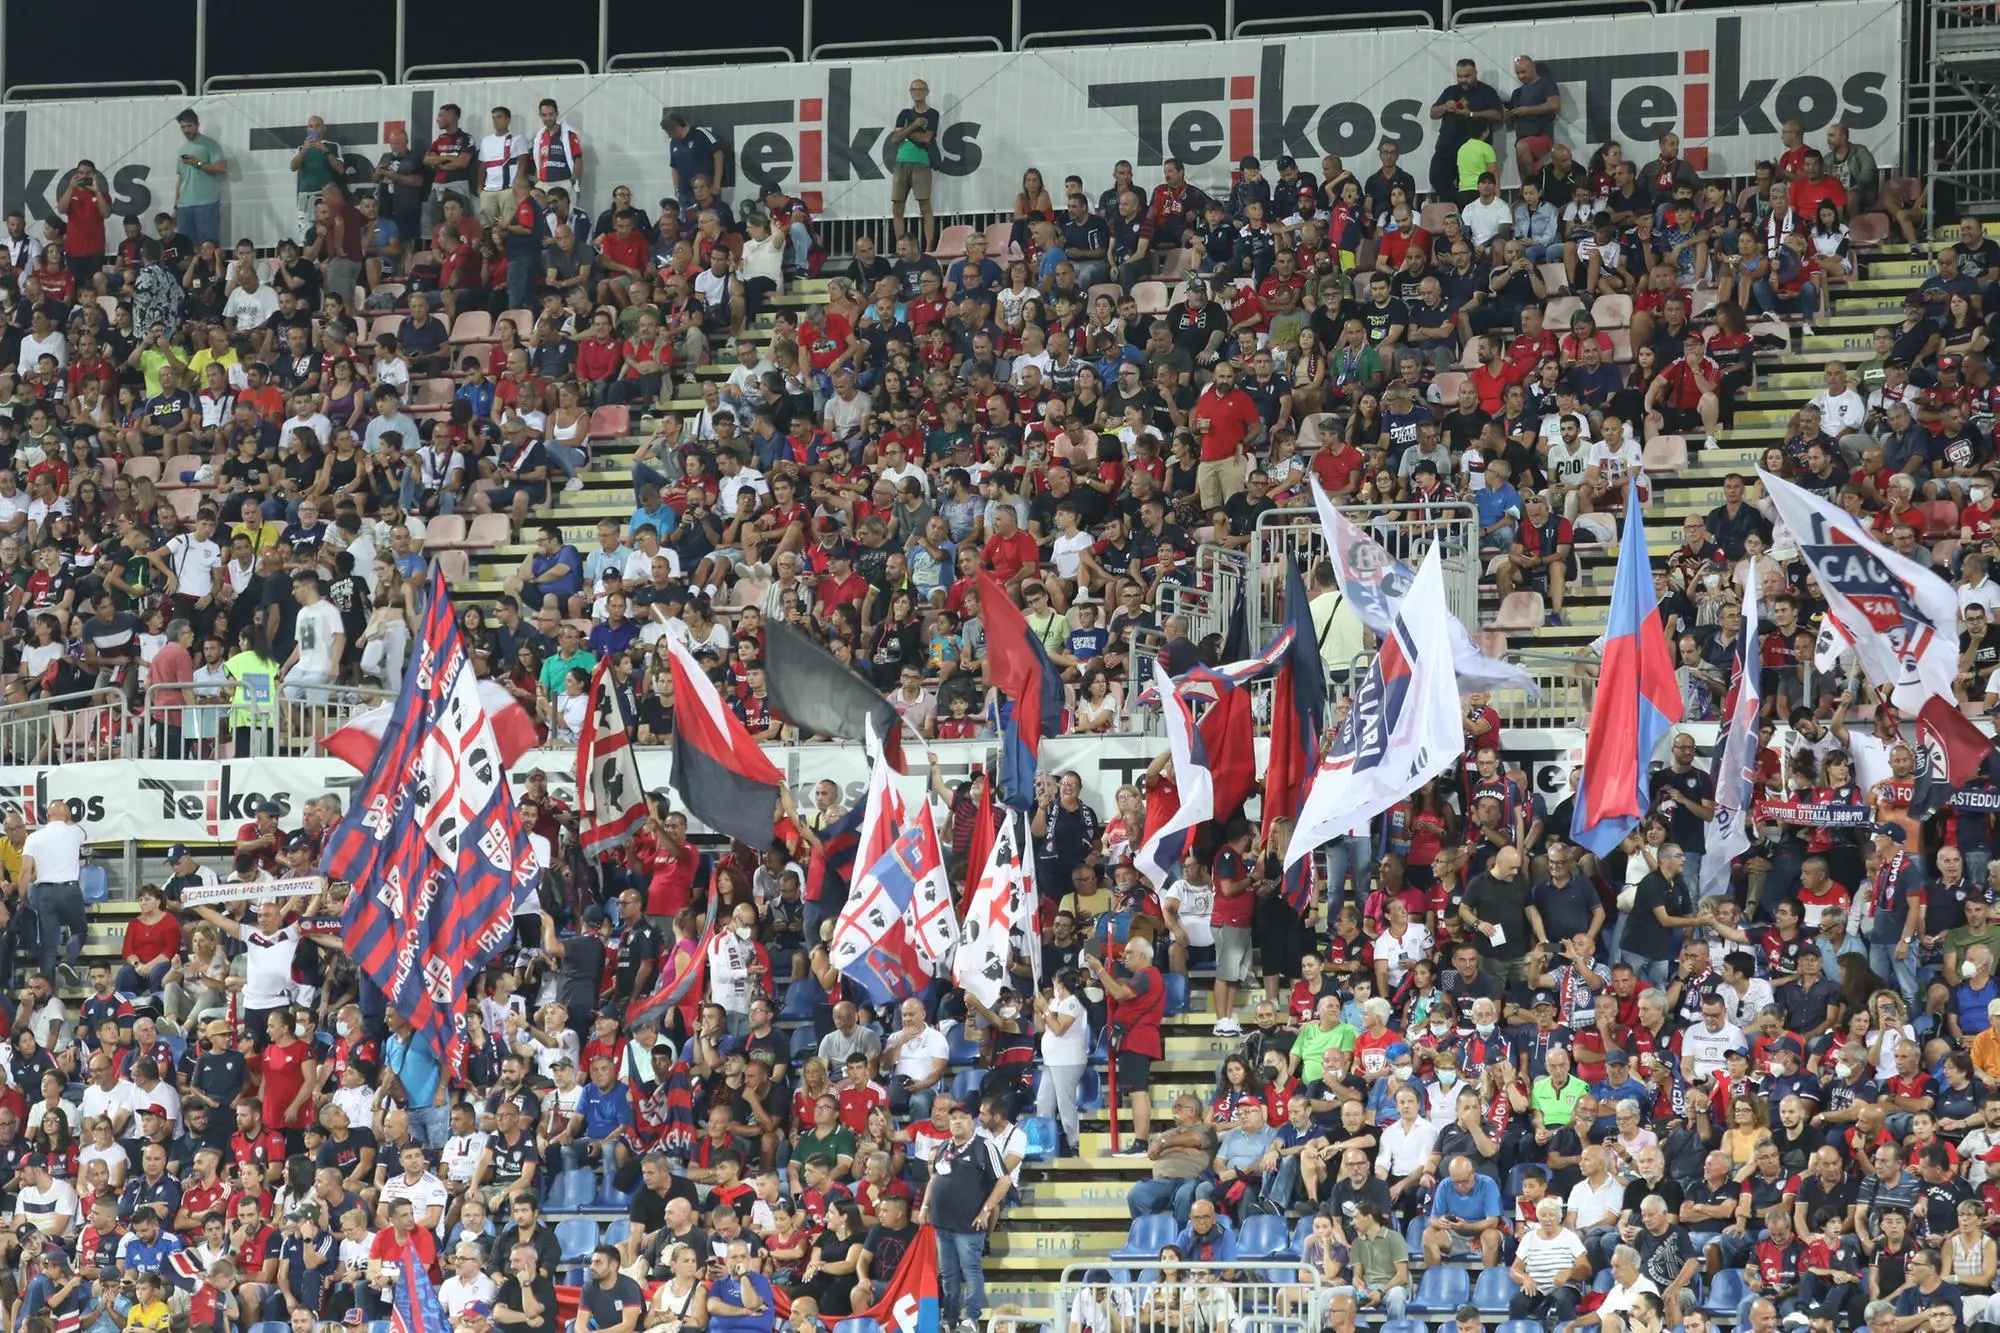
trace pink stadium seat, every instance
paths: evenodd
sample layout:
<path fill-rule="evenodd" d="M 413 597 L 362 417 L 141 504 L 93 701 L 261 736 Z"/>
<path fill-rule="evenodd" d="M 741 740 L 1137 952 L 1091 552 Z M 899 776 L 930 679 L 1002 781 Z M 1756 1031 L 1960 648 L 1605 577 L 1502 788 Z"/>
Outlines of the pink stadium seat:
<path fill-rule="evenodd" d="M 1571 321 L 1576 314 L 1587 309 L 1585 303 L 1579 298 L 1572 295 L 1563 295 L 1549 300 L 1545 308 L 1544 327 L 1559 332 L 1567 332 Z"/>
<path fill-rule="evenodd" d="M 440 514 L 430 520 L 423 541 L 423 549 L 429 553 L 462 545 L 466 539 L 467 521 L 465 517 L 457 514 Z"/>
<path fill-rule="evenodd" d="M 480 550 L 492 549 L 507 543 L 512 539 L 512 529 L 507 514 L 479 514 L 472 517 L 468 530 L 460 545 L 467 549 Z"/>
<path fill-rule="evenodd" d="M 1568 273 L 1560 262 L 1545 262 L 1538 265 L 1546 290 L 1551 293 L 1567 292 L 1568 288 Z"/>
<path fill-rule="evenodd" d="M 1907 205 L 1914 202 L 1921 196 L 1922 187 L 1918 177 L 1900 176 L 1886 179 L 1883 184 L 1882 193 L 1883 201 Z"/>
<path fill-rule="evenodd" d="M 1850 246 L 1856 249 L 1878 249 L 1887 239 L 1890 232 L 1890 219 L 1885 215 L 1878 213 L 1862 213 L 1850 223 Z"/>
<path fill-rule="evenodd" d="M 966 252 L 966 242 L 973 229 L 967 225 L 954 225 L 943 228 L 936 248 L 929 252 L 932 257 L 942 261 L 955 260 L 963 257 Z"/>
<path fill-rule="evenodd" d="M 619 440 L 631 432 L 630 409 L 624 405 L 613 404 L 599 407 L 593 410 L 590 420 L 589 435 L 590 440 Z"/>
<path fill-rule="evenodd" d="M 1620 294 L 1608 294 L 1597 297 L 1591 306 L 1592 318 L 1600 330 L 1624 329 L 1630 325 L 1634 306 L 1630 297 Z"/>
<path fill-rule="evenodd" d="M 443 574 L 448 584 L 456 586 L 469 582 L 470 566 L 469 553 L 458 549 L 447 549 L 431 552 L 431 557 L 435 565 Z"/>
<path fill-rule="evenodd" d="M 1439 235 L 1442 231 L 1445 218 L 1457 215 L 1459 211 L 1455 203 L 1444 201 L 1437 201 L 1423 205 L 1420 214 L 1420 225 L 1424 231 L 1434 236 Z"/>
<path fill-rule="evenodd" d="M 1529 590 L 1511 592 L 1503 601 L 1489 629 L 1506 633 L 1530 631 L 1543 628 L 1546 616 L 1543 598 L 1540 593 Z"/>
<path fill-rule="evenodd" d="M 201 491 L 189 487 L 165 492 L 166 497 L 179 520 L 183 522 L 191 522 L 196 516 L 205 498 Z"/>
<path fill-rule="evenodd" d="M 1688 466 L 1689 454 L 1685 438 L 1679 435 L 1659 435 L 1645 443 L 1642 454 L 1642 466 L 1647 473 L 1657 475 L 1678 473 Z"/>
<path fill-rule="evenodd" d="M 155 456 L 129 458 L 124 465 L 124 473 L 128 478 L 135 479 L 143 478 L 157 485 L 161 479 L 163 468 L 162 460 Z"/>
<path fill-rule="evenodd" d="M 1630 364 L 1633 359 L 1632 341 L 1629 329 L 1619 328 L 1607 331 L 1613 349 L 1612 360 L 1617 364 Z"/>
<path fill-rule="evenodd" d="M 1438 401 L 1448 408 L 1455 404 L 1459 388 L 1466 378 L 1464 373 L 1457 371 L 1448 371 L 1437 374 L 1432 384 L 1438 396 Z"/>
<path fill-rule="evenodd" d="M 1169 307 L 1166 284 L 1159 281 L 1148 280 L 1136 283 L 1131 291 L 1140 314 L 1164 314 Z"/>
<path fill-rule="evenodd" d="M 1954 536 L 1960 531 L 1958 506 L 1949 499 L 1921 502 L 1926 516 L 1923 534 L 1924 538 L 1940 538 Z"/>
<path fill-rule="evenodd" d="M 1011 241 L 1012 227 L 1010 222 L 997 222 L 987 226 L 984 232 L 986 257 L 998 263 L 1005 263 L 1005 253 Z"/>
<path fill-rule="evenodd" d="M 161 465 L 161 473 L 157 483 L 163 491 L 172 489 L 189 488 L 196 486 L 193 476 L 202 465 L 202 459 L 191 455 L 181 455 L 165 460 Z"/>
<path fill-rule="evenodd" d="M 491 340 L 493 336 L 493 318 L 488 312 L 481 310 L 471 310 L 460 313 L 453 323 L 449 339 L 454 344 Z"/>

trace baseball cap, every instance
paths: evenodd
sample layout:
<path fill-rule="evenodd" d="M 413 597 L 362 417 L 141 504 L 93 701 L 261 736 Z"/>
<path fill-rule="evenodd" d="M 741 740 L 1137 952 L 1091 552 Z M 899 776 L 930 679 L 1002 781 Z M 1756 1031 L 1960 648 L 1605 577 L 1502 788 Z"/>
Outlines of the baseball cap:
<path fill-rule="evenodd" d="M 1770 1048 L 1772 1053 L 1787 1053 L 1797 1057 L 1803 1054 L 1801 1044 L 1795 1039 L 1789 1036 L 1784 1036 L 1773 1042 Z"/>
<path fill-rule="evenodd" d="M 1546 990 L 1534 992 L 1531 1003 L 1531 1007 L 1539 1007 L 1543 1005 L 1555 1006 L 1557 1002 L 1554 993 Z"/>
<path fill-rule="evenodd" d="M 1244 155 L 1239 162 L 1239 170 L 1261 169 L 1261 163 L 1255 155 Z"/>
<path fill-rule="evenodd" d="M 1607 1050 L 1604 1055 L 1604 1062 L 1607 1066 L 1612 1065 L 1629 1065 L 1629 1058 L 1623 1050 L 1614 1048 Z"/>
<path fill-rule="evenodd" d="M 167 858 L 169 865 L 175 865 L 190 855 L 189 850 L 185 844 L 176 843 L 168 849 Z"/>
<path fill-rule="evenodd" d="M 276 816 L 282 812 L 276 802 L 270 801 L 264 801 L 256 806 L 254 813 Z"/>
<path fill-rule="evenodd" d="M 601 907 L 594 904 L 583 909 L 582 918 L 585 927 L 594 928 L 602 924 L 605 920 L 605 915 Z"/>
<path fill-rule="evenodd" d="M 358 1327 L 364 1323 L 362 1311 L 357 1307 L 350 1307 L 343 1316 L 343 1323 L 352 1326 Z"/>
<path fill-rule="evenodd" d="M 1237 1099 L 1233 1104 L 1232 1109 L 1239 1114 L 1246 1109 L 1263 1107 L 1264 1103 L 1256 1097 L 1250 1096 L 1244 1096 Z"/>
<path fill-rule="evenodd" d="M 1905 841 L 1906 833 L 1904 828 L 1899 824 L 1883 822 L 1873 825 L 1870 831 L 1873 836 L 1880 836 L 1889 838 L 1893 842 L 1900 844 Z"/>
<path fill-rule="evenodd" d="M 168 1119 L 168 1112 L 166 1107 L 158 1103 L 154 1103 L 143 1108 L 142 1114 L 158 1117 L 162 1119 Z"/>
<path fill-rule="evenodd" d="M 478 1318 L 490 1318 L 491 1311 L 489 1306 L 486 1302 L 475 1300 L 465 1305 L 462 1309 L 462 1314 L 467 1317 Z"/>
<path fill-rule="evenodd" d="M 1945 355 L 1938 358 L 1938 370 L 1957 370 L 1960 365 L 1960 357 L 1953 355 Z"/>
<path fill-rule="evenodd" d="M 1810 1322 L 1810 1317 L 1802 1310 L 1796 1310 L 1784 1318 L 1782 1326 L 1788 1328 L 1806 1328 Z"/>
<path fill-rule="evenodd" d="M 23 1170 L 33 1169 L 48 1170 L 48 1158 L 42 1153 L 29 1153 L 23 1157 L 18 1167 Z"/>
<path fill-rule="evenodd" d="M 293 851 L 309 849 L 310 845 L 310 839 L 304 830 L 296 830 L 287 835 L 284 844 L 285 851 Z"/>

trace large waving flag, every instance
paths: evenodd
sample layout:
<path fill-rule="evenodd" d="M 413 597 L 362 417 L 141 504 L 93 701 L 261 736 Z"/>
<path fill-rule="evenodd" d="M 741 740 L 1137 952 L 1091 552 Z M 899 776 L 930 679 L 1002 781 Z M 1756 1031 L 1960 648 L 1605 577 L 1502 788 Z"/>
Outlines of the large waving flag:
<path fill-rule="evenodd" d="M 586 853 L 599 855 L 628 841 L 647 817 L 646 797 L 631 739 L 622 693 L 607 657 L 594 668 L 590 688 L 590 703 L 580 731 L 576 755 L 579 802 L 579 842 Z"/>
<path fill-rule="evenodd" d="M 1715 814 L 1708 826 L 1700 895 L 1727 895 L 1731 885 L 1731 864 L 1750 847 L 1749 823 L 1757 792 L 1756 771 L 1759 741 L 1758 720 L 1762 702 L 1760 677 L 1761 663 L 1757 579 L 1746 580 L 1742 606 L 1744 632 L 1739 637 L 1719 738 L 1713 757 L 1712 775 L 1715 794 Z"/>
<path fill-rule="evenodd" d="M 535 721 L 499 680 L 488 678 L 477 681 L 477 694 L 487 714 L 495 736 L 503 765 L 510 769 L 525 754 L 539 745 Z M 398 710 L 394 700 L 351 716 L 345 724 L 329 734 L 320 742 L 328 754 L 365 773 L 387 736 Z"/>
<path fill-rule="evenodd" d="M 875 1325 L 887 1333 L 942 1333 L 937 1237 L 932 1227 L 927 1224 L 917 1229 L 880 1302 L 837 1321 L 842 1327 Z M 791 1300 L 783 1287 L 773 1287 L 772 1307 L 781 1323 L 791 1320 Z"/>
<path fill-rule="evenodd" d="M 1572 841 L 1601 857 L 1609 854 L 1646 813 L 1650 804 L 1650 761 L 1662 738 L 1682 717 L 1682 697 L 1652 587 L 1652 574 L 1635 482 L 1627 504 L 1597 690 L 1585 744 L 1582 782 L 1576 794 L 1571 833 Z"/>
<path fill-rule="evenodd" d="M 438 1295 L 427 1270 L 414 1245 L 405 1243 L 400 1259 L 401 1280 L 394 1285 L 390 1322 L 391 1333 L 451 1333 L 451 1324 L 445 1317 Z"/>
<path fill-rule="evenodd" d="M 861 985 L 877 1005 L 907 997 L 931 974 L 909 936 L 905 923 L 918 901 L 918 881 L 931 881 L 925 900 L 932 902 L 942 893 L 946 914 L 950 909 L 940 850 L 928 818 L 912 821 L 893 783 L 890 765 L 878 757 L 873 765 L 856 849 L 856 872 L 845 904 L 836 921 L 829 948 L 832 964 Z M 874 747 L 871 723 L 865 728 L 871 753 Z"/>
<path fill-rule="evenodd" d="M 1309 479 L 1327 541 L 1328 556 L 1341 592 L 1364 625 L 1380 638 L 1389 634 L 1392 620 L 1416 578 L 1410 568 L 1348 518 L 1331 501 L 1316 477 Z M 1535 698 L 1540 693 L 1526 669 L 1484 654 L 1455 615 L 1448 615 L 1451 648 L 1460 689 L 1469 692 L 1518 689 Z"/>
<path fill-rule="evenodd" d="M 1435 543 L 1426 555 L 1408 595 L 1399 608 L 1334 743 L 1315 770 L 1284 859 L 1288 868 L 1334 837 L 1366 828 L 1371 819 L 1459 762 L 1462 753 L 1461 710 L 1445 607 L 1440 554 Z"/>
<path fill-rule="evenodd" d="M 1934 694 L 1951 698 L 1958 665 L 1957 598 L 1949 583 L 1880 543 L 1861 521 L 1834 505 L 1777 476 L 1760 470 L 1759 476 L 1826 598 L 1829 613 L 1852 639 L 1863 670 L 1875 684 L 1892 688 L 1892 703 L 1913 714 Z"/>
<path fill-rule="evenodd" d="M 1213 701 L 1199 720 L 1198 730 L 1207 758 L 1214 802 L 1212 818 L 1225 821 L 1237 814 L 1256 786 L 1256 770 L 1252 698 L 1247 688 L 1218 688 L 1213 693 Z M 1195 682 L 1179 687 L 1185 696 L 1198 693 Z"/>
<path fill-rule="evenodd" d="M 902 747 L 902 724 L 899 714 L 883 693 L 781 620 L 773 618 L 764 626 L 764 654 L 770 708 L 805 731 L 861 741 L 870 723 L 889 763 L 898 773 L 907 772 Z"/>
<path fill-rule="evenodd" d="M 981 615 L 986 634 L 989 680 L 1003 700 L 1002 747 L 998 776 L 1001 801 L 1017 810 L 1031 810 L 1034 803 L 1034 782 L 1041 740 L 1060 731 L 1063 695 L 1060 679 L 1038 636 L 1030 630 L 1020 609 L 1013 604 L 1005 585 L 984 571 L 978 577 Z"/>
<path fill-rule="evenodd" d="M 988 858 L 981 867 L 967 899 L 962 938 L 953 961 L 953 980 L 990 1008 L 998 1002 L 1000 989 L 1008 983 L 1012 930 L 1029 925 L 1036 917 L 1035 893 L 1024 868 L 1025 816 L 1010 811 L 1003 817 Z"/>
<path fill-rule="evenodd" d="M 660 641 L 667 651 L 675 698 L 671 783 L 687 810 L 707 826 L 760 850 L 771 845 L 778 790 L 784 779 L 719 695 L 704 671 L 684 646 L 669 635 Z"/>
<path fill-rule="evenodd" d="M 462 1058 L 466 983 L 512 938 L 517 914 L 532 911 L 542 870 L 506 785 L 506 772 L 441 573 L 433 573 L 415 656 L 396 702 L 394 719 L 362 778 L 347 815 L 332 832 L 322 860 L 326 875 L 358 886 L 346 903 L 342 925 L 346 953 L 455 1070 Z"/>
<path fill-rule="evenodd" d="M 859 845 L 859 836 L 866 809 L 865 803 L 854 806 L 819 832 L 819 844 L 811 854 L 804 894 L 806 901 L 819 902 L 845 895 L 851 880 Z"/>
<path fill-rule="evenodd" d="M 1984 774 L 1995 755 L 1993 739 L 1968 720 L 1951 697 L 1934 696 L 1921 707 L 1917 719 L 1916 771 L 1909 811 L 1911 819 L 1926 820 L 1941 810 L 1956 788 L 1970 782 Z"/>
<path fill-rule="evenodd" d="M 898 835 L 898 849 L 909 843 L 907 852 L 899 854 L 899 861 L 913 874 L 912 898 L 903 920 L 904 933 L 924 977 L 939 976 L 959 939 L 959 923 L 954 910 L 950 884 L 944 866 L 942 846 L 936 828 L 928 796 L 919 803 L 914 820 Z"/>
<path fill-rule="evenodd" d="M 1164 888 L 1183 858 L 1194 831 L 1214 814 L 1214 794 L 1206 750 L 1186 702 L 1156 659 L 1154 663 L 1155 683 L 1159 692 L 1178 796 L 1178 807 L 1160 827 L 1148 829 L 1146 839 L 1135 858 L 1136 868 L 1158 888 Z"/>
<path fill-rule="evenodd" d="M 1298 561 L 1288 561 L 1285 594 L 1285 628 L 1279 637 L 1290 639 L 1274 687 L 1269 750 L 1263 794 L 1263 834 L 1268 843 L 1273 822 L 1280 817 L 1297 817 L 1319 756 L 1326 706 L 1325 672 Z M 1285 875 L 1284 895 L 1290 907 L 1303 916 L 1311 909 L 1313 881 L 1307 862 L 1294 862 Z"/>

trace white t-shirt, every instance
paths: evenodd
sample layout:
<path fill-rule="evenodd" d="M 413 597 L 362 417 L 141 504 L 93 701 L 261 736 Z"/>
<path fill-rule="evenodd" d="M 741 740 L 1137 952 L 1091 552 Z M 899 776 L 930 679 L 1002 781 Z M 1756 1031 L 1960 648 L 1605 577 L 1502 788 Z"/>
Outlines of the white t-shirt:
<path fill-rule="evenodd" d="M 438 1299 L 447 1316 L 455 1320 L 466 1306 L 475 1301 L 483 1302 L 490 1307 L 497 1297 L 497 1287 L 491 1278 L 481 1271 L 468 1283 L 455 1274 L 440 1284 L 437 1290 Z"/>
<path fill-rule="evenodd" d="M 1837 395 L 1824 391 L 1809 401 L 1820 411 L 1823 429 L 1827 435 L 1836 436 L 1864 427 L 1868 408 L 1861 395 L 1850 387 Z"/>
<path fill-rule="evenodd" d="M 496 193 L 511 191 L 519 159 L 530 154 L 528 141 L 525 136 L 510 130 L 505 134 L 489 134 L 481 138 L 478 146 L 482 185 L 482 191 Z"/>
<path fill-rule="evenodd" d="M 1579 1230 L 1587 1230 L 1608 1220 L 1615 1220 L 1622 1206 L 1624 1187 L 1616 1177 L 1607 1174 L 1602 1186 L 1594 1187 L 1587 1180 L 1579 1181 L 1572 1189 L 1566 1202 L 1565 1213 L 1574 1215 L 1574 1225 Z"/>
<path fill-rule="evenodd" d="M 1548 448 L 1548 472 L 1552 481 L 1561 485 L 1574 487 L 1582 484 L 1588 466 L 1592 459 L 1593 443 L 1579 435 L 1575 449 L 1571 450 L 1558 437 Z"/>
<path fill-rule="evenodd" d="M 1406 1129 L 1400 1118 L 1382 1130 L 1380 1136 L 1380 1158 L 1388 1162 L 1388 1169 L 1392 1178 L 1400 1178 L 1413 1173 L 1430 1157 L 1437 1134 L 1437 1127 L 1428 1119 L 1421 1117 Z"/>
<path fill-rule="evenodd" d="M 1724 1071 L 1727 1067 L 1726 1055 L 1729 1050 L 1740 1047 L 1747 1049 L 1748 1043 L 1741 1029 L 1726 1020 L 1719 1032 L 1711 1032 L 1705 1022 L 1697 1022 L 1682 1033 L 1682 1055 L 1693 1062 L 1694 1074 L 1698 1079 Z"/>
<path fill-rule="evenodd" d="M 339 609 L 331 602 L 323 599 L 308 606 L 301 606 L 296 616 L 296 629 L 298 656 L 294 670 L 319 679 L 332 679 L 338 665 L 334 655 L 334 639 L 344 632 L 344 622 Z"/>
<path fill-rule="evenodd" d="M 457 1181 L 469 1181 L 487 1145 L 490 1136 L 481 1130 L 465 1135 L 452 1135 L 443 1149 L 441 1164 L 445 1169 L 448 1178 Z"/>
<path fill-rule="evenodd" d="M 119 1124 L 115 1112 L 124 1111 L 135 1117 L 143 1104 L 136 1086 L 128 1080 L 120 1079 L 107 1091 L 91 1081 L 85 1088 L 81 1098 L 80 1113 L 86 1121 L 101 1117 L 112 1119 L 115 1127 Z"/>
<path fill-rule="evenodd" d="M 1051 559 L 1059 576 L 1069 579 L 1076 578 L 1080 570 L 1080 558 L 1082 553 L 1093 548 L 1096 542 L 1088 532 L 1080 530 L 1067 534 L 1059 533 L 1055 535 L 1051 548 Z"/>
<path fill-rule="evenodd" d="M 197 539 L 192 532 L 176 535 L 165 544 L 170 566 L 179 582 L 179 595 L 196 599 L 208 597 L 214 592 L 215 572 L 223 563 L 223 553 L 214 541 Z"/>
<path fill-rule="evenodd" d="M 292 969 L 301 936 L 296 926 L 286 926 L 271 936 L 265 934 L 251 924 L 240 928 L 240 937 L 246 946 L 246 978 L 242 995 L 244 1007 L 252 1009 L 270 1009 L 290 1004 L 293 994 Z"/>
<path fill-rule="evenodd" d="M 1184 878 L 1176 878 L 1162 894 L 1162 904 L 1172 902 L 1178 904 L 1178 920 L 1186 931 L 1191 947 L 1208 947 L 1213 945 L 1212 915 L 1216 894 L 1213 882 L 1199 886 L 1188 883 Z"/>
<path fill-rule="evenodd" d="M 1429 956 L 1432 944 L 1431 938 L 1425 926 L 1413 920 L 1407 924 L 1403 935 L 1399 938 L 1391 935 L 1386 927 L 1378 935 L 1373 946 L 1373 960 L 1386 964 L 1389 984 L 1392 988 L 1399 985 L 1415 960 Z"/>
<path fill-rule="evenodd" d="M 933 1071 L 934 1061 L 949 1060 L 949 1046 L 946 1038 L 937 1028 L 926 1025 L 919 1033 L 902 1043 L 898 1049 L 894 1071 L 915 1080 L 921 1080 L 929 1077 Z"/>
<path fill-rule="evenodd" d="M 234 325 L 238 332 L 247 333 L 258 328 L 278 312 L 276 289 L 261 284 L 254 293 L 239 285 L 228 297 L 223 310 L 223 318 Z"/>
<path fill-rule="evenodd" d="M 35 880 L 42 883 L 73 883 L 79 880 L 82 855 L 86 840 L 83 830 L 73 821 L 46 823 L 28 834 L 22 848 L 23 856 L 34 860 Z"/>
<path fill-rule="evenodd" d="M 72 1186 L 62 1179 L 52 1179 L 46 1187 L 22 1187 L 17 1198 L 16 1221 L 32 1223 L 45 1234 L 55 1235 L 64 1231 L 76 1218 L 78 1211 L 78 1198 Z"/>
<path fill-rule="evenodd" d="M 1088 1063 L 1089 1034 L 1086 1007 L 1079 997 L 1069 994 L 1051 1006 L 1050 1013 L 1066 1015 L 1072 1019 L 1070 1027 L 1058 1036 L 1051 1027 L 1044 1027 L 1041 1045 L 1042 1056 L 1045 1064 L 1051 1066 L 1080 1067 Z"/>

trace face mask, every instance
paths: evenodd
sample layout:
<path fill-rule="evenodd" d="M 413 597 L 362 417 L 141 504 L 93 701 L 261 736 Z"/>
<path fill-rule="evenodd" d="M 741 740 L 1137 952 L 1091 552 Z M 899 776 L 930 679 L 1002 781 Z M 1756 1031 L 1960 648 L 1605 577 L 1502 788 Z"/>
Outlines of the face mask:
<path fill-rule="evenodd" d="M 1852 1076 L 1853 1067 L 1844 1062 L 1837 1062 L 1835 1066 L 1836 1078 L 1844 1080 Z"/>
<path fill-rule="evenodd" d="M 1018 1017 L 1020 1011 L 1018 1006 L 1002 1006 L 997 1012 L 1000 1017 L 1005 1020 L 1011 1021 Z"/>
<path fill-rule="evenodd" d="M 754 938 L 754 928 L 749 926 L 739 926 L 735 928 L 735 933 L 740 940 L 749 941 Z"/>
<path fill-rule="evenodd" d="M 336 1024 L 336 1029 L 339 1036 L 344 1039 L 352 1036 L 352 1025 L 345 1020 L 338 1020 Z"/>
<path fill-rule="evenodd" d="M 1435 1021 L 1430 1024 L 1431 1031 L 1436 1034 L 1441 1035 L 1445 1035 L 1449 1033 L 1450 1029 L 1449 1023 L 1444 1021 Z"/>
<path fill-rule="evenodd" d="M 1408 1078 L 1411 1072 L 1411 1067 L 1403 1064 L 1399 1064 L 1394 1067 L 1393 1073 L 1399 1078 Z"/>
<path fill-rule="evenodd" d="M 1976 964 L 1969 960 L 1961 964 L 1961 973 L 1964 978 L 1969 979 L 1974 976 L 1977 970 Z"/>
<path fill-rule="evenodd" d="M 1490 1037 L 1495 1031 L 1495 1024 L 1475 1024 L 1475 1032 L 1482 1038 Z"/>
<path fill-rule="evenodd" d="M 1452 1087 L 1457 1081 L 1459 1072 L 1454 1069 L 1442 1069 L 1437 1072 L 1437 1080 L 1440 1085 L 1447 1088 Z"/>

